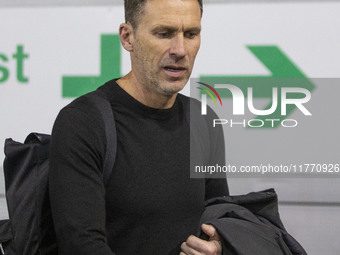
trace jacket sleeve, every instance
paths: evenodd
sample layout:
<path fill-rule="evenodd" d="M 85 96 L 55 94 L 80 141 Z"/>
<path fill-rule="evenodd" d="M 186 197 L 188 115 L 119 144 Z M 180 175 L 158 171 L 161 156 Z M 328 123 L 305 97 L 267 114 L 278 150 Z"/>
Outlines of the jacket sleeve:
<path fill-rule="evenodd" d="M 71 254 L 75 255 L 79 254 L 84 255 L 89 254 L 114 255 L 107 242 L 105 232 L 106 219 L 105 204 L 105 188 L 102 179 L 102 163 L 105 155 L 106 141 L 104 126 L 99 114 L 91 114 L 77 108 L 67 107 L 60 112 L 53 127 L 50 153 L 50 169 L 49 186 L 52 214 L 58 241 L 59 254 Z"/>

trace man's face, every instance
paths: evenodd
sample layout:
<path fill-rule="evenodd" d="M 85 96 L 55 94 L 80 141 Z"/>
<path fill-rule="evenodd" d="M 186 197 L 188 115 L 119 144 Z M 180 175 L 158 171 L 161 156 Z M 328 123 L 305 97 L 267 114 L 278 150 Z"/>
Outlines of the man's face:
<path fill-rule="evenodd" d="M 191 74 L 195 58 L 200 46 L 201 14 L 200 8 L 197 0 L 147 0 L 144 7 L 144 11 L 136 29 L 134 31 L 134 38 L 133 49 L 131 53 L 132 65 L 132 69 L 140 83 L 150 92 L 154 92 L 166 95 L 172 95 L 183 89 Z"/>

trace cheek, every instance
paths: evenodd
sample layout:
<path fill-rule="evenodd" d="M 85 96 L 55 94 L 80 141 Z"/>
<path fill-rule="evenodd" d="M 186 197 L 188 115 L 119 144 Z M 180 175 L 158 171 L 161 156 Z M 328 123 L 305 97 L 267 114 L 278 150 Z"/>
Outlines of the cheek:
<path fill-rule="evenodd" d="M 198 52 L 198 49 L 193 49 L 190 51 L 189 58 L 192 65 L 195 60 Z"/>
<path fill-rule="evenodd" d="M 153 60 L 160 59 L 161 59 L 164 54 L 164 43 L 161 43 L 156 40 L 150 39 L 151 36 L 150 35 L 147 37 L 143 37 L 142 40 L 142 46 L 144 51 L 143 53 L 145 56 L 147 58 L 153 61 Z"/>
<path fill-rule="evenodd" d="M 160 51 L 157 47 L 156 45 L 150 44 L 144 48 L 145 50 L 143 54 L 144 54 L 146 60 L 147 59 L 149 61 L 148 65 L 157 66 L 159 65 L 159 61 L 160 63 L 162 58 L 163 58 L 164 52 Z"/>
<path fill-rule="evenodd" d="M 194 60 L 199 50 L 200 46 L 200 40 L 196 41 L 198 42 L 193 42 L 189 47 L 189 52 L 191 53 L 189 53 L 192 60 Z"/>
<path fill-rule="evenodd" d="M 162 67 L 165 63 L 169 63 L 169 57 L 167 53 L 163 51 L 161 51 L 154 49 L 150 55 L 150 63 L 155 71 L 156 69 L 158 73 L 160 70 L 161 72 Z"/>

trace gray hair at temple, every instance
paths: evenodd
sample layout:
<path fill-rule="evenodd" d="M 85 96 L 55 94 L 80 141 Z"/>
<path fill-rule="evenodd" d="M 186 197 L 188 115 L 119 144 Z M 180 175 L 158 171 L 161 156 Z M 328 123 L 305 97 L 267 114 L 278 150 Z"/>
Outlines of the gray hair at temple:
<path fill-rule="evenodd" d="M 143 13 L 143 10 L 145 3 L 148 0 L 124 0 L 125 16 L 125 21 L 126 23 L 130 23 L 134 29 L 137 28 L 139 20 L 141 17 Z M 203 5 L 202 0 L 197 0 L 200 7 L 201 12 L 201 16 L 203 13 Z"/>

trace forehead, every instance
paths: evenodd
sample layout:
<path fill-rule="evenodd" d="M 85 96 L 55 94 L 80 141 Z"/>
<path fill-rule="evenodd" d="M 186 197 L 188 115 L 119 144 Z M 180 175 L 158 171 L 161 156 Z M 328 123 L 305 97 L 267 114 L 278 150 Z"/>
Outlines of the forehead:
<path fill-rule="evenodd" d="M 143 15 L 141 19 L 141 23 L 147 24 L 151 26 L 163 25 L 174 26 L 189 26 L 187 27 L 196 26 L 200 26 L 201 16 L 201 12 L 199 4 L 197 0 L 147 0 L 145 4 L 144 9 Z"/>

